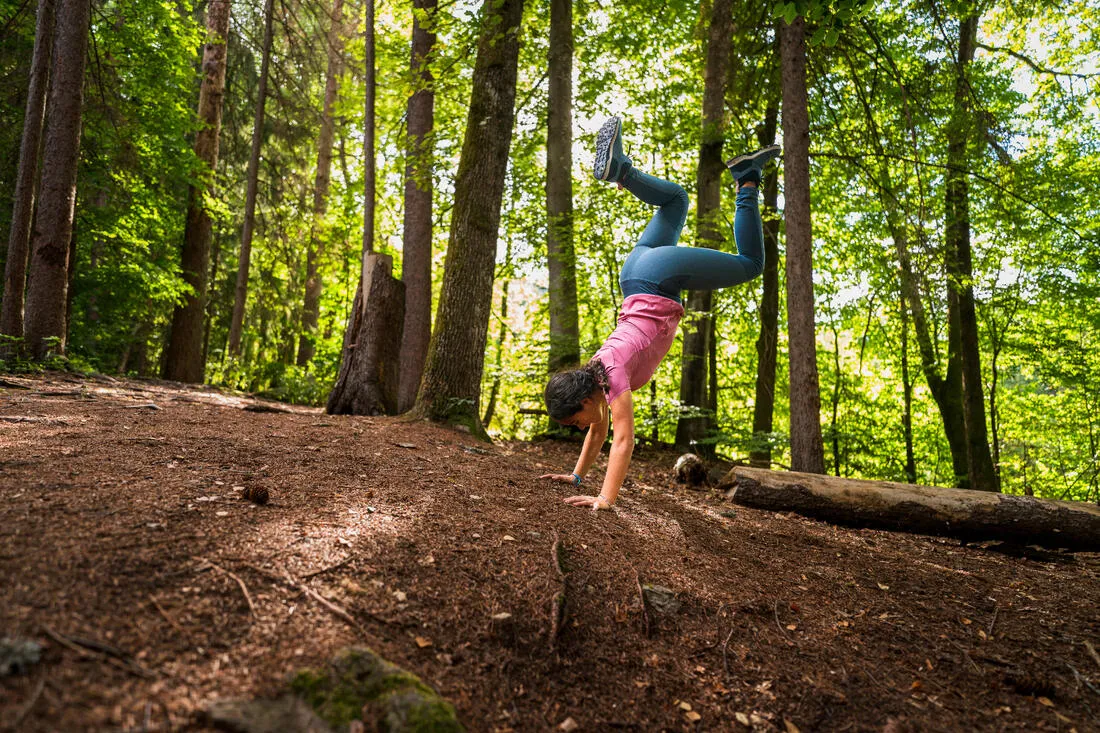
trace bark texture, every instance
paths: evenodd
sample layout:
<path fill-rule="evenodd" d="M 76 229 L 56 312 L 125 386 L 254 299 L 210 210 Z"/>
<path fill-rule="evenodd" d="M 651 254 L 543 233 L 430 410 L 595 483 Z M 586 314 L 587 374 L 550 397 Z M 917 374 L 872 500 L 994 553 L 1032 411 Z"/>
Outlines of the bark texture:
<path fill-rule="evenodd" d="M 524 4 L 523 0 L 485 2 L 466 131 L 455 186 L 454 206 L 441 294 L 423 378 L 414 412 L 427 419 L 466 426 L 477 436 L 486 437 L 479 416 L 480 383 L 483 372 L 501 202 L 513 127 L 520 25 Z"/>
<path fill-rule="evenodd" d="M 326 79 L 313 192 L 312 215 L 306 261 L 306 277 L 301 326 L 302 328 L 296 362 L 299 367 L 307 365 L 315 353 L 314 341 L 318 327 L 320 301 L 323 287 L 320 275 L 320 261 L 324 253 L 324 238 L 323 229 L 330 186 L 335 123 L 334 110 L 342 64 L 343 47 L 341 35 L 343 0 L 335 0 L 331 12 L 331 22 L 326 45 L 328 53 Z"/>
<path fill-rule="evenodd" d="M 228 30 L 230 7 L 228 0 L 210 0 L 207 12 L 207 40 L 204 50 L 202 66 L 203 74 L 198 106 L 199 119 L 203 126 L 197 134 L 194 149 L 197 157 L 204 165 L 198 176 L 204 183 L 190 188 L 189 199 L 181 261 L 184 280 L 193 290 L 184 297 L 184 302 L 175 309 L 162 373 L 165 378 L 194 383 L 202 382 L 204 375 L 203 342 L 205 307 L 212 235 L 212 222 L 206 207 L 205 198 L 213 195 L 213 178 L 218 158 L 226 67 L 226 41 Z"/>
<path fill-rule="evenodd" d="M 258 175 L 262 144 L 271 50 L 273 39 L 273 12 L 274 0 L 265 0 L 265 25 L 260 75 L 258 81 L 256 105 L 249 163 L 247 174 L 245 210 L 232 315 L 227 348 L 232 356 L 240 356 L 240 346 L 247 295 L 258 184 Z"/>
<path fill-rule="evenodd" d="M 704 82 L 701 143 L 697 169 L 697 197 L 696 246 L 721 249 L 726 240 L 721 225 L 721 177 L 725 170 L 722 152 L 726 126 L 724 110 L 725 84 L 728 71 L 733 29 L 732 0 L 714 0 L 711 11 Z M 686 302 L 687 326 L 683 339 L 679 403 L 687 411 L 678 418 L 675 442 L 681 449 L 714 454 L 714 444 L 695 444 L 710 435 L 715 428 L 714 415 L 710 408 L 717 396 L 709 394 L 709 358 L 713 344 L 713 295 L 711 291 L 690 291 Z"/>
<path fill-rule="evenodd" d="M 399 412 L 405 412 L 413 407 L 419 387 L 430 339 L 432 294 L 431 289 L 433 190 L 434 77 L 429 63 L 437 41 L 433 24 L 438 0 L 414 0 L 415 17 L 412 32 L 410 69 L 417 82 L 416 90 L 409 98 L 407 108 L 406 166 L 405 173 L 402 278 L 406 286 L 405 323 L 402 343 Z"/>
<path fill-rule="evenodd" d="M 24 297 L 39 158 L 41 146 L 55 25 L 56 0 L 40 0 L 37 11 L 35 35 L 21 143 L 5 269 L 5 280 L 0 323 L 0 334 L 16 338 L 24 336 Z M 0 358 L 6 357 L 8 348 L 0 343 Z"/>
<path fill-rule="evenodd" d="M 580 359 L 576 269 L 573 230 L 572 143 L 572 85 L 573 53 L 572 2 L 568 0 L 551 0 L 547 153 L 547 241 L 549 280 L 549 327 L 550 331 L 549 368 L 552 372 L 577 363 Z"/>
<path fill-rule="evenodd" d="M 326 411 L 330 414 L 378 415 L 395 413 L 397 409 L 400 367 L 400 349 L 404 319 L 404 284 L 392 276 L 392 259 L 389 255 L 371 254 L 365 258 L 366 277 L 359 284 L 353 306 L 352 319 L 345 334 L 343 357 L 339 377 L 328 399 Z"/>
<path fill-rule="evenodd" d="M 62 355 L 65 351 L 70 247 L 72 243 L 76 192 L 76 179 L 81 131 L 84 74 L 89 28 L 90 0 L 60 0 L 57 9 L 50 89 L 47 104 L 39 199 L 31 241 L 31 250 L 25 309 L 25 346 L 32 359 L 41 360 L 55 349 Z"/>
<path fill-rule="evenodd" d="M 755 388 L 753 420 L 754 450 L 750 451 L 750 464 L 756 467 L 770 468 L 772 456 L 770 445 L 774 424 L 775 389 L 778 351 L 778 317 L 779 313 L 778 250 L 779 227 L 778 210 L 778 170 L 774 166 L 766 172 L 763 182 L 763 198 L 761 208 L 763 219 L 765 262 L 762 278 L 762 292 L 760 304 L 760 331 L 756 344 L 758 361 Z M 759 142 L 762 147 L 773 144 L 777 130 L 778 93 L 775 100 L 768 105 L 764 125 L 760 132 Z"/>
<path fill-rule="evenodd" d="M 806 53 L 804 19 L 799 15 L 790 25 L 781 23 L 782 113 L 784 137 L 784 181 L 786 232 L 786 270 L 790 363 L 790 432 L 792 469 L 814 473 L 824 473 L 824 452 L 820 422 L 820 398 L 816 351 L 812 262 L 812 241 L 809 174 L 809 131 L 806 80 Z"/>
<path fill-rule="evenodd" d="M 774 472 L 751 468 L 734 468 L 722 482 L 722 486 L 734 486 L 729 496 L 734 503 L 775 511 L 788 511 L 847 525 L 892 529 L 973 539 L 988 539 L 1095 551 L 1100 548 L 1100 507 L 1082 502 L 1070 502 L 887 482 L 841 479 L 797 472 Z"/>
<path fill-rule="evenodd" d="M 968 167 L 968 146 L 972 124 L 971 100 L 973 93 L 968 80 L 968 68 L 974 57 L 978 16 L 970 15 L 960 20 L 956 83 L 952 118 L 948 128 L 948 166 L 946 176 L 945 209 L 945 242 L 948 283 L 958 310 L 960 362 L 961 366 L 963 413 L 966 436 L 967 478 L 969 488 L 987 491 L 1000 491 L 990 451 L 986 424 L 978 326 L 972 280 L 972 262 L 967 171 Z"/>

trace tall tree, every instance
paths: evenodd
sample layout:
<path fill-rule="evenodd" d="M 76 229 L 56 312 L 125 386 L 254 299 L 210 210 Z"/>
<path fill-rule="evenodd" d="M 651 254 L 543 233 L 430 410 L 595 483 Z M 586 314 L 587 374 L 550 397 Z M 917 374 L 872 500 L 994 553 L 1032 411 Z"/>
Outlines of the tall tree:
<path fill-rule="evenodd" d="M 551 0 L 548 71 L 549 81 L 547 143 L 547 179 L 546 196 L 547 218 L 547 247 L 549 278 L 549 370 L 553 372 L 578 362 L 580 354 L 575 253 L 573 231 L 572 146 L 572 113 L 573 25 L 571 0 Z"/>
<path fill-rule="evenodd" d="M 954 102 L 948 128 L 948 160 L 945 191 L 945 243 L 949 296 L 958 311 L 960 360 L 962 369 L 963 405 L 967 447 L 967 473 L 969 488 L 988 491 L 999 491 L 998 482 L 990 451 L 986 427 L 978 326 L 974 297 L 971 246 L 968 173 L 968 145 L 973 124 L 972 100 L 975 95 L 968 78 L 968 69 L 974 57 L 978 14 L 972 11 L 959 20 L 959 45 L 955 68 Z"/>
<path fill-rule="evenodd" d="M 486 0 L 482 8 L 482 24 L 466 130 L 455 185 L 454 204 L 441 294 L 423 378 L 414 413 L 428 419 L 467 426 L 475 434 L 486 438 L 479 414 L 480 382 L 483 371 L 501 203 L 513 129 L 520 27 L 524 0 Z"/>
<path fill-rule="evenodd" d="M 784 139 L 784 192 L 785 198 L 787 307 L 789 335 L 791 466 L 793 470 L 814 473 L 824 473 L 824 452 L 820 422 L 820 398 L 816 351 L 816 335 L 814 311 L 809 165 L 809 128 L 806 69 L 805 19 L 800 15 L 788 23 L 781 23 L 782 114 Z"/>
<path fill-rule="evenodd" d="M 228 349 L 231 355 L 240 356 L 240 346 L 247 294 L 258 185 L 258 177 L 265 119 L 265 107 L 273 34 L 273 20 L 274 0 L 266 0 L 264 12 L 265 25 L 260 74 L 258 82 L 251 148 L 247 176 L 245 209 L 241 243 L 238 261 L 238 270 L 234 294 L 234 302 L 230 325 Z"/>
<path fill-rule="evenodd" d="M 410 68 L 415 82 L 415 89 L 408 101 L 404 201 L 402 278 L 405 284 L 406 307 L 401 356 L 401 369 L 398 411 L 407 412 L 415 403 L 430 339 L 432 294 L 431 287 L 433 188 L 433 138 L 435 97 L 431 58 L 436 44 L 435 19 L 437 0 L 414 0 L 414 22 L 412 31 Z"/>
<path fill-rule="evenodd" d="M 184 302 L 175 308 L 162 373 L 165 378 L 194 383 L 202 382 L 204 374 L 203 347 L 204 319 L 212 233 L 212 222 L 206 200 L 207 196 L 213 196 L 213 178 L 217 168 L 226 68 L 226 46 L 230 9 L 229 0 L 210 0 L 206 16 L 207 39 L 204 49 L 198 115 L 202 127 L 196 135 L 194 151 L 203 168 L 196 172 L 197 181 L 189 187 L 187 215 L 181 261 L 184 279 L 192 291 L 184 296 Z"/>
<path fill-rule="evenodd" d="M 67 333 L 68 280 L 76 195 L 76 180 L 81 132 L 84 73 L 89 30 L 90 0 L 60 0 L 57 7 L 55 38 L 52 57 L 51 85 L 47 106 L 40 192 L 31 244 L 31 256 L 27 286 L 25 320 L 26 347 L 32 358 L 41 360 L 48 355 L 55 340 L 60 354 L 65 352 Z"/>
<path fill-rule="evenodd" d="M 722 231 L 721 206 L 721 177 L 725 169 L 722 152 L 726 129 L 724 108 L 725 86 L 728 71 L 733 29 L 732 0 L 712 0 L 704 81 L 701 140 L 697 170 L 697 198 L 696 245 L 719 250 L 726 239 Z M 679 416 L 676 434 L 676 444 L 685 449 L 692 447 L 698 452 L 714 453 L 713 445 L 696 443 L 713 431 L 714 415 L 707 409 L 717 396 L 709 394 L 708 366 L 713 334 L 713 296 L 711 291 L 690 291 L 686 309 L 691 315 L 691 329 L 685 334 L 682 352 L 680 401 L 689 411 Z M 706 9 L 708 3 L 702 2 L 700 7 Z"/>
<path fill-rule="evenodd" d="M 51 57 L 55 27 L 55 0 L 40 0 L 37 11 L 35 36 L 22 134 L 19 162 L 5 268 L 5 281 L 0 322 L 0 334 L 20 339 L 24 332 L 23 314 L 24 298 L 36 183 L 38 178 L 38 167 L 45 112 Z M 0 358 L 4 357 L 8 347 L 0 342 Z"/>
<path fill-rule="evenodd" d="M 342 65 L 343 48 L 341 33 L 343 0 L 334 0 L 326 46 L 328 58 L 323 106 L 317 149 L 317 162 L 314 181 L 312 215 L 306 259 L 306 279 L 300 338 L 297 359 L 297 366 L 306 366 L 312 358 L 315 350 L 314 341 L 318 325 L 322 284 L 320 268 L 320 260 L 324 252 L 324 235 L 322 231 L 326 213 L 330 185 L 335 124 L 334 109 Z"/>
<path fill-rule="evenodd" d="M 778 347 L 779 286 L 778 275 L 778 240 L 779 236 L 778 201 L 778 168 L 772 167 L 764 175 L 762 204 L 765 262 L 762 278 L 762 292 L 760 304 L 760 331 L 756 342 L 757 360 L 753 417 L 753 445 L 750 455 L 751 466 L 770 468 L 772 459 L 771 438 L 773 428 Z M 774 144 L 777 128 L 779 87 L 775 86 L 775 94 L 768 102 L 764 123 L 759 132 L 758 141 L 762 147 Z"/>
<path fill-rule="evenodd" d="M 877 124 L 871 98 L 862 92 L 862 85 L 856 85 L 856 90 L 869 132 L 867 138 L 876 155 L 869 174 L 882 199 L 887 202 L 884 213 L 887 230 L 893 242 L 899 266 L 898 273 L 902 295 L 910 315 L 921 361 L 921 370 L 940 414 L 951 457 L 955 485 L 962 487 L 968 486 L 968 457 L 962 386 L 961 341 L 958 300 L 949 288 L 947 300 L 947 332 L 948 346 L 946 364 L 942 366 L 934 338 L 934 328 L 925 305 L 926 295 L 922 293 L 920 273 L 914 269 L 910 230 L 905 219 L 911 220 L 919 243 L 927 239 L 923 226 L 923 205 L 919 214 L 907 210 L 905 195 L 895 183 L 883 141 L 884 132 Z M 886 60 L 900 92 L 904 115 L 914 142 L 914 158 L 919 159 L 912 107 L 907 86 L 899 68 L 871 25 L 865 22 L 862 26 L 874 43 L 881 57 Z M 924 186 L 921 170 L 917 167 L 915 173 L 919 186 Z M 848 59 L 853 77 L 857 76 L 854 61 Z"/>

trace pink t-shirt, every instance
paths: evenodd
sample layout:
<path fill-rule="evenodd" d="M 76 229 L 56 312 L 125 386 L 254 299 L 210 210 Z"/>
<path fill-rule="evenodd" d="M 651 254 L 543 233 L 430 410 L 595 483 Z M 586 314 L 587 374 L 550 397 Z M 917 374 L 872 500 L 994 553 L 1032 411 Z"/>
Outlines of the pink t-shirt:
<path fill-rule="evenodd" d="M 607 398 L 608 404 L 625 391 L 637 390 L 648 382 L 673 342 L 678 324 L 685 311 L 681 304 L 668 298 L 649 294 L 638 294 L 627 297 L 623 302 L 617 326 L 593 357 L 601 361 L 607 372 L 609 384 Z"/>

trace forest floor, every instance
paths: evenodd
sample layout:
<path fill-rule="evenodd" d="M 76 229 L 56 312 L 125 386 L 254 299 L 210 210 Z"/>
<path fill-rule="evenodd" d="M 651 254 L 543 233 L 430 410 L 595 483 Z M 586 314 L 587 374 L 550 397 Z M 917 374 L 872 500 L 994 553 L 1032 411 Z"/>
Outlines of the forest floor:
<path fill-rule="evenodd" d="M 538 474 L 570 469 L 579 445 L 566 442 L 479 444 L 465 434 L 399 418 L 333 417 L 313 409 L 277 406 L 238 396 L 178 384 L 52 375 L 4 378 L 0 387 L 0 636 L 32 638 L 45 648 L 41 660 L 20 674 L 0 676 L 0 727 L 24 731 L 207 730 L 200 712 L 212 699 L 278 694 L 292 670 L 325 664 L 340 647 L 365 644 L 440 690 L 471 731 L 569 730 L 598 731 L 1098 731 L 1100 721 L 1100 554 L 962 544 L 943 538 L 839 527 L 789 514 L 734 507 L 715 491 L 693 491 L 672 481 L 673 451 L 639 448 L 616 509 L 597 513 L 561 503 L 572 487 L 537 479 Z M 641 602 L 640 584 L 668 587 L 680 608 L 664 613 Z M 551 645 L 551 600 L 564 583 L 568 614 Z M 242 488 L 266 487 L 271 499 L 264 507 L 241 499 Z M 563 550 L 564 582 L 551 558 L 555 540 Z"/>

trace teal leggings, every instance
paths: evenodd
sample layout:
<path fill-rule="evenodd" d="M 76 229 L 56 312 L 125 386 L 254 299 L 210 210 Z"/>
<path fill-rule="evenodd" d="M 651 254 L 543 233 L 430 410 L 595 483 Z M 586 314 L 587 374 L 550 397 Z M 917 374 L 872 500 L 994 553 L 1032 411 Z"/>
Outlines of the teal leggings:
<path fill-rule="evenodd" d="M 621 181 L 623 187 L 645 203 L 659 206 L 621 269 L 620 284 L 624 296 L 645 293 L 669 298 L 680 302 L 680 290 L 712 290 L 744 283 L 761 274 L 764 267 L 763 234 L 756 186 L 743 186 L 738 190 L 734 223 L 734 233 L 738 255 L 701 247 L 676 246 L 689 209 L 689 197 L 681 186 L 655 177 L 632 168 Z"/>

